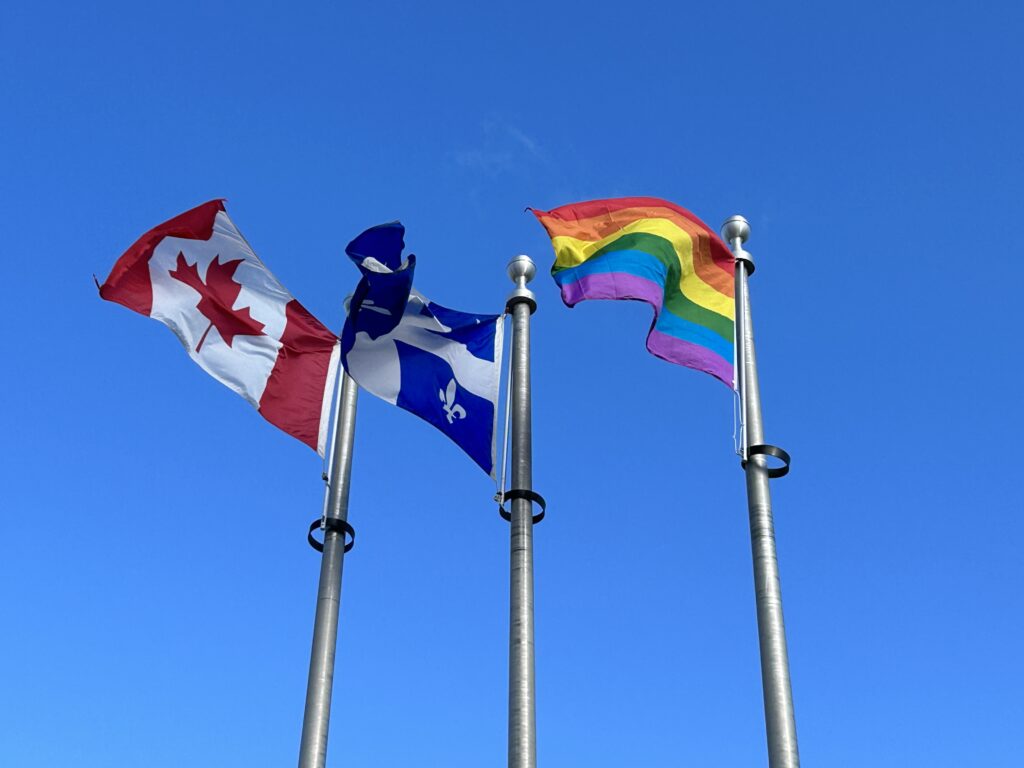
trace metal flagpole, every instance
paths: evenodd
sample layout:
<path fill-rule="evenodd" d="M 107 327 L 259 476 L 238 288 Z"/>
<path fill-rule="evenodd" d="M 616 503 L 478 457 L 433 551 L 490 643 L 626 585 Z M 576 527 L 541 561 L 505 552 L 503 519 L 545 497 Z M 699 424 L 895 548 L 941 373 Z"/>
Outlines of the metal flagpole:
<path fill-rule="evenodd" d="M 516 285 L 506 305 L 512 315 L 513 331 L 511 406 L 512 411 L 511 488 L 502 498 L 511 500 L 510 527 L 510 606 L 508 768 L 536 768 L 535 670 L 534 649 L 533 527 L 543 514 L 533 515 L 533 501 L 544 503 L 532 490 L 531 400 L 530 383 L 530 317 L 537 307 L 534 295 L 526 286 L 535 277 L 536 267 L 529 257 L 520 254 L 508 264 L 508 275 Z"/>
<path fill-rule="evenodd" d="M 298 768 L 321 768 L 325 766 L 334 671 L 344 554 L 353 546 L 354 532 L 347 522 L 350 480 L 358 386 L 343 370 L 336 406 L 330 473 L 328 477 L 327 501 L 322 520 L 315 521 L 310 529 L 309 542 L 322 552 L 322 558 Z M 323 546 L 313 539 L 312 532 L 318 527 L 323 528 Z M 346 544 L 346 535 L 352 538 Z"/>
<path fill-rule="evenodd" d="M 769 484 L 769 479 L 782 476 L 788 472 L 790 457 L 783 449 L 765 444 L 747 279 L 754 269 L 752 257 L 742 247 L 749 237 L 750 226 L 742 216 L 732 216 L 722 226 L 722 236 L 730 245 L 736 260 L 737 371 L 745 428 L 742 442 L 750 524 L 767 741 L 770 768 L 799 768 L 799 757 L 789 667 Z M 780 467 L 769 467 L 766 456 L 777 457 L 785 463 Z"/>

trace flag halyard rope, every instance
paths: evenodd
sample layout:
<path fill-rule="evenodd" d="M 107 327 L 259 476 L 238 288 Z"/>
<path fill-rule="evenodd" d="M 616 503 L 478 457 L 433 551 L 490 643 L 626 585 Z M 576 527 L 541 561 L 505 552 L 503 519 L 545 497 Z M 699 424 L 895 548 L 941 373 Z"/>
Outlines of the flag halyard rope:
<path fill-rule="evenodd" d="M 505 416 L 502 436 L 501 469 L 494 499 L 500 505 L 504 503 L 506 487 L 507 454 L 510 429 L 511 409 L 512 361 L 510 356 L 508 361 L 505 394 Z M 509 348 L 514 348 L 514 324 L 510 324 L 510 341 Z M 508 316 L 507 311 L 502 316 L 501 321 L 503 324 Z"/>

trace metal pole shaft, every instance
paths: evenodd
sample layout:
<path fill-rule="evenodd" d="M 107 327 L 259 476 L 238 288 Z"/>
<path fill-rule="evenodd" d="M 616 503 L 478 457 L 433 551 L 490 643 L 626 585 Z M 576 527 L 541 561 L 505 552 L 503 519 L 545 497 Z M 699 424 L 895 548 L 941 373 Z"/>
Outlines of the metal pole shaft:
<path fill-rule="evenodd" d="M 533 546 L 533 508 L 530 500 L 518 498 L 511 501 L 510 550 L 510 606 L 508 768 L 536 768 Z M 535 267 L 527 257 L 519 256 L 509 266 L 509 275 L 518 285 L 510 300 L 513 328 L 511 411 L 512 415 L 511 483 L 513 489 L 532 490 L 532 459 L 530 361 L 530 316 L 536 305 L 526 284 L 534 275 Z"/>
<path fill-rule="evenodd" d="M 765 715 L 769 762 L 770 768 L 799 768 L 799 756 L 782 603 L 782 599 L 766 459 L 759 454 L 747 459 L 746 477 Z M 743 219 L 742 227 L 731 231 L 727 229 L 737 216 L 726 223 L 723 233 L 730 240 L 736 260 L 736 284 L 738 365 L 742 366 L 739 379 L 746 426 L 746 439 L 744 448 L 765 443 L 747 278 L 753 262 L 741 246 L 749 234 L 749 227 Z"/>
<path fill-rule="evenodd" d="M 345 539 L 344 531 L 325 530 L 315 621 L 299 758 L 299 768 L 325 768 L 337 638 Z M 358 385 L 344 372 L 337 407 L 326 516 L 346 521 L 347 517 Z"/>

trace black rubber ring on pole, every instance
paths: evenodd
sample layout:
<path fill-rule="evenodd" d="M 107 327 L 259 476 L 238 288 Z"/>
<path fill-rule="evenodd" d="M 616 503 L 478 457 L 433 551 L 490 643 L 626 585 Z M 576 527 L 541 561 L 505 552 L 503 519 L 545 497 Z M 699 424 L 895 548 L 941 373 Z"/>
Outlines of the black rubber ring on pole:
<path fill-rule="evenodd" d="M 346 521 L 336 518 L 328 517 L 315 519 L 310 526 L 307 538 L 308 542 L 313 549 L 321 553 L 324 551 L 323 543 L 314 538 L 313 532 L 322 526 L 325 531 L 334 531 L 342 533 L 349 538 L 344 547 L 344 553 L 348 552 L 354 547 L 355 532 L 351 525 Z"/>
<path fill-rule="evenodd" d="M 504 492 L 501 503 L 499 503 L 499 514 L 506 521 L 511 522 L 511 513 L 504 508 L 504 500 L 525 499 L 540 505 L 541 510 L 538 514 L 533 516 L 533 524 L 539 523 L 544 517 L 546 513 L 546 503 L 542 496 L 531 490 L 514 489 Z"/>
<path fill-rule="evenodd" d="M 535 313 L 537 306 L 536 299 L 526 296 L 519 296 L 513 295 L 508 300 L 506 304 L 506 312 L 511 314 L 515 305 L 519 303 L 526 303 L 529 305 L 531 314 Z"/>
<path fill-rule="evenodd" d="M 766 467 L 768 478 L 778 478 L 786 475 L 790 469 L 791 457 L 786 451 L 776 446 L 764 444 L 750 446 L 747 451 L 748 457 L 756 455 L 765 455 L 777 458 L 784 462 L 782 466 L 773 468 Z M 749 461 L 743 459 L 741 465 L 745 470 Z"/>

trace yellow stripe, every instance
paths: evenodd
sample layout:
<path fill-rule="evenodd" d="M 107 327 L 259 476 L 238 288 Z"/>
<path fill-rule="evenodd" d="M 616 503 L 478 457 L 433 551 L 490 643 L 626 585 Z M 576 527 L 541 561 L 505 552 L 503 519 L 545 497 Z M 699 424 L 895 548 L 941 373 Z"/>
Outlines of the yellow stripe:
<path fill-rule="evenodd" d="M 609 236 L 597 241 L 587 241 L 565 236 L 555 236 L 552 241 L 556 254 L 555 266 L 567 268 L 576 266 L 586 261 L 603 247 L 626 234 L 643 233 L 660 236 L 671 243 L 681 264 L 680 291 L 694 303 L 732 320 L 736 317 L 734 300 L 725 296 L 704 281 L 695 271 L 693 261 L 693 244 L 689 234 L 674 223 L 664 218 L 646 218 L 633 221 Z"/>

